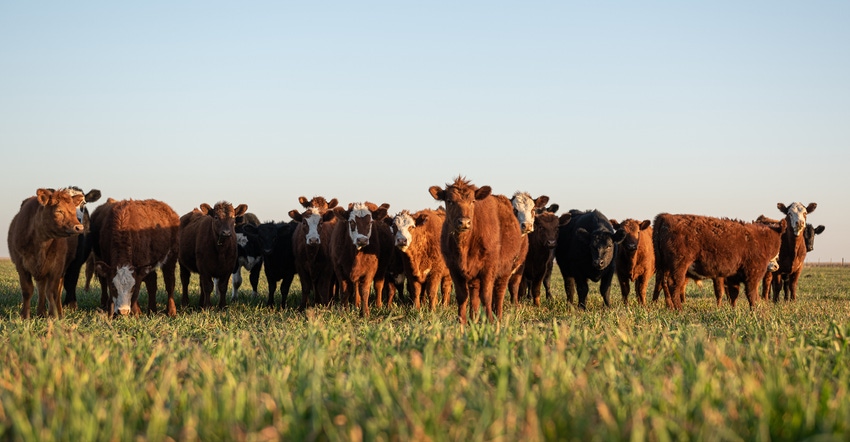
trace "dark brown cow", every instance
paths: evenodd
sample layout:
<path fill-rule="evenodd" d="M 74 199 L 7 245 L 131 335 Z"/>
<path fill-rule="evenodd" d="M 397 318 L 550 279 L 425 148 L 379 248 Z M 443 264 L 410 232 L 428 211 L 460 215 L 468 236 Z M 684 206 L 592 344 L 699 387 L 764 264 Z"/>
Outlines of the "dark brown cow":
<path fill-rule="evenodd" d="M 65 291 L 65 296 L 63 302 L 64 309 L 77 309 L 76 290 L 82 266 L 86 263 L 88 258 L 91 254 L 90 221 L 90 214 L 86 206 L 87 203 L 92 203 L 98 201 L 102 195 L 99 189 L 93 189 L 86 193 L 80 188 L 75 186 L 71 186 L 67 188 L 73 194 L 77 193 L 84 195 L 84 200 L 77 209 L 77 215 L 78 219 L 84 226 L 85 230 L 78 238 L 76 251 L 73 260 L 69 263 L 64 276 L 63 284 Z"/>
<path fill-rule="evenodd" d="M 84 231 L 84 227 L 77 217 L 77 207 L 85 200 L 82 194 L 73 194 L 66 189 L 55 190 L 42 188 L 37 190 L 36 195 L 23 201 L 19 211 L 11 221 L 8 236 L 8 245 L 11 259 L 18 273 L 22 292 L 22 318 L 29 318 L 31 314 L 30 304 L 34 289 L 33 278 L 38 291 L 37 315 L 41 316 L 62 317 L 63 311 L 60 297 L 62 288 L 63 277 L 68 266 L 75 256 L 78 237 Z"/>
<path fill-rule="evenodd" d="M 373 282 L 379 307 L 381 306 L 384 280 L 386 258 L 380 258 L 383 250 L 381 243 L 381 235 L 377 233 L 376 225 L 387 216 L 386 206 L 379 207 L 371 203 L 352 203 L 347 210 L 339 206 L 333 209 L 338 219 L 332 238 L 331 257 L 335 272 L 340 285 L 343 302 L 359 305 L 361 317 L 368 317 L 370 313 L 368 301 Z"/>
<path fill-rule="evenodd" d="M 782 237 L 782 242 L 779 253 L 779 268 L 774 274 L 772 283 L 773 291 L 773 302 L 779 302 L 780 289 L 784 294 L 784 299 L 792 301 L 796 300 L 798 280 L 802 272 L 808 250 L 804 232 L 806 228 L 807 215 L 815 211 L 817 204 L 811 202 L 807 207 L 798 202 L 793 202 L 789 207 L 782 203 L 777 203 L 777 208 L 784 214 L 788 227 Z"/>
<path fill-rule="evenodd" d="M 655 273 L 655 256 L 652 241 L 652 229 L 650 220 L 639 221 L 632 219 L 627 219 L 619 223 L 614 219 L 610 220 L 614 229 L 623 229 L 627 235 L 619 247 L 615 259 L 615 266 L 624 304 L 627 305 L 631 282 L 635 282 L 635 291 L 641 306 L 646 304 L 646 290 L 650 279 Z M 660 290 L 660 285 L 656 284 L 655 291 Z M 657 298 L 657 293 L 652 294 Z"/>
<path fill-rule="evenodd" d="M 657 215 L 654 222 L 653 241 L 656 258 L 657 278 L 661 278 L 661 282 L 668 285 L 666 301 L 669 308 L 681 309 L 688 272 L 703 278 L 714 279 L 732 277 L 745 284 L 747 297 L 752 308 L 758 299 L 758 284 L 762 279 L 770 261 L 779 251 L 782 233 L 788 224 L 784 220 L 778 225 L 770 225 L 694 215 L 674 215 L 664 213 Z M 734 307 L 737 297 L 730 292 L 730 302 Z"/>
<path fill-rule="evenodd" d="M 211 307 L 211 294 L 214 289 L 219 297 L 219 308 L 226 307 L 226 295 L 228 283 L 238 258 L 237 241 L 235 230 L 235 218 L 243 215 L 247 210 L 247 205 L 241 204 L 234 208 L 230 202 L 217 202 L 213 208 L 205 203 L 180 218 L 179 245 L 179 254 L 180 274 L 182 285 L 182 305 L 186 307 L 189 303 L 188 289 L 191 273 L 199 273 L 201 291 L 199 304 L 201 308 Z"/>
<path fill-rule="evenodd" d="M 510 278 L 524 261 L 527 253 L 528 241 L 527 236 L 521 234 L 519 223 L 508 198 L 502 195 L 492 195 L 491 186 L 477 187 L 465 178 L 458 177 L 444 188 L 433 186 L 428 189 L 434 199 L 445 202 L 447 215 L 441 234 L 441 249 L 451 275 L 457 298 L 459 319 L 462 324 L 467 324 L 467 308 L 472 320 L 476 320 L 482 302 L 489 321 L 501 320 L 505 293 Z"/>
<path fill-rule="evenodd" d="M 425 209 L 412 214 L 406 210 L 399 213 L 392 219 L 392 226 L 395 247 L 401 252 L 404 275 L 408 282 L 415 308 L 419 310 L 421 297 L 423 291 L 428 298 L 431 310 L 435 310 L 439 300 L 437 291 L 442 291 L 442 305 L 448 305 L 452 287 L 451 276 L 441 253 L 440 238 L 446 215 L 444 211 Z"/>
<path fill-rule="evenodd" d="M 560 216 L 555 215 L 559 206 L 555 204 L 547 208 L 542 209 L 535 217 L 533 231 L 528 234 L 528 250 L 523 270 L 523 289 L 519 291 L 524 295 L 530 289 L 532 299 L 536 306 L 540 306 L 541 285 L 545 287 L 547 298 L 551 298 L 551 293 L 547 276 L 551 275 L 555 251 L 557 245 L 560 226 L 565 225 L 570 222 L 571 214 L 567 213 Z"/>
<path fill-rule="evenodd" d="M 306 209 L 303 213 L 292 209 L 288 215 L 299 223 L 293 235 L 292 244 L 296 270 L 300 280 L 302 289 L 301 310 L 305 309 L 311 295 L 313 304 L 326 304 L 330 302 L 336 278 L 330 257 L 330 248 L 332 232 L 337 222 L 335 214 L 331 209 L 335 208 L 338 203 L 336 197 L 328 201 L 323 197 L 317 196 L 308 201 L 306 197 L 300 196 L 299 203 Z"/>
<path fill-rule="evenodd" d="M 108 288 L 109 296 L 105 310 L 110 314 L 125 315 L 129 314 L 138 315 L 141 311 L 138 301 L 141 283 L 145 281 L 148 294 L 148 312 L 156 313 L 156 269 L 161 268 L 168 298 L 165 311 L 170 316 L 176 316 L 176 306 L 174 301 L 175 275 L 178 253 L 178 233 L 180 220 L 176 212 L 164 202 L 149 199 L 145 200 L 123 200 L 102 205 L 103 216 L 97 217 L 98 255 L 96 270 L 104 289 Z"/>

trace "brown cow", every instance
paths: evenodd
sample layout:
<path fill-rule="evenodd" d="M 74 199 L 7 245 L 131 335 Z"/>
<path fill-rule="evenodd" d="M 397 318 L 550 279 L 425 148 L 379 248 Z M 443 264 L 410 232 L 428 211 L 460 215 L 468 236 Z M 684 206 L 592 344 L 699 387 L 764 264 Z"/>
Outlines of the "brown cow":
<path fill-rule="evenodd" d="M 63 312 L 60 296 L 65 272 L 76 253 L 78 235 L 84 232 L 84 227 L 77 217 L 77 208 L 85 200 L 82 194 L 73 194 L 66 189 L 55 190 L 42 188 L 37 190 L 36 195 L 23 201 L 19 211 L 11 221 L 8 236 L 8 245 L 11 259 L 18 273 L 22 292 L 22 318 L 29 318 L 31 314 L 30 302 L 34 291 L 33 278 L 38 291 L 37 315 L 62 318 Z"/>
<path fill-rule="evenodd" d="M 785 220 L 788 226 L 782 237 L 782 242 L 779 254 L 779 268 L 774 274 L 772 283 L 773 291 L 773 302 L 779 302 L 780 289 L 784 294 L 784 299 L 792 301 L 796 300 L 798 280 L 802 272 L 808 250 L 804 233 L 808 214 L 813 212 L 817 206 L 816 202 L 805 206 L 798 202 L 793 202 L 789 207 L 782 203 L 777 203 L 777 208 L 786 215 Z"/>
<path fill-rule="evenodd" d="M 96 262 L 96 271 L 101 281 L 102 289 L 108 289 L 109 295 L 106 308 L 107 314 L 136 315 L 142 313 L 138 301 L 141 283 L 146 281 L 149 314 L 156 312 L 156 269 L 161 268 L 167 296 L 166 313 L 170 316 L 176 316 L 176 306 L 174 301 L 175 275 L 178 253 L 178 233 L 180 220 L 176 212 L 164 202 L 150 199 L 146 200 L 125 200 L 103 204 L 103 215 L 97 214 L 98 258 Z"/>
<path fill-rule="evenodd" d="M 336 279 L 330 257 L 330 246 L 333 229 L 337 222 L 335 214 L 331 209 L 335 208 L 338 203 L 336 197 L 328 201 L 323 197 L 317 196 L 309 200 L 301 195 L 298 202 L 306 209 L 303 213 L 292 209 L 288 215 L 299 223 L 293 235 L 292 244 L 296 270 L 300 279 L 302 290 L 301 309 L 307 309 L 308 299 L 312 294 L 314 304 L 326 304 L 330 302 Z"/>
<path fill-rule="evenodd" d="M 572 214 L 568 213 L 559 216 L 555 215 L 559 207 L 556 203 L 547 208 L 540 209 L 534 220 L 534 230 L 528 234 L 528 250 L 523 270 L 523 288 L 519 291 L 524 295 L 530 290 L 534 305 L 540 306 L 541 284 L 545 289 L 547 298 L 551 300 L 551 291 L 547 277 L 550 276 L 554 260 L 555 249 L 557 245 L 560 227 L 569 223 Z M 513 301 L 518 303 L 518 298 Z"/>
<path fill-rule="evenodd" d="M 235 218 L 243 215 L 247 210 L 247 205 L 241 204 L 234 208 L 231 203 L 222 201 L 212 207 L 205 203 L 200 205 L 200 210 L 196 209 L 180 217 L 179 246 L 178 261 L 180 265 L 180 274 L 182 285 L 182 306 L 189 305 L 188 289 L 191 273 L 198 273 L 200 281 L 200 297 L 199 306 L 203 308 L 211 306 L 211 294 L 214 289 L 219 297 L 219 308 L 226 307 L 226 295 L 228 283 L 238 258 L 237 239 L 235 232 Z"/>
<path fill-rule="evenodd" d="M 388 214 L 385 206 L 378 207 L 370 202 L 349 204 L 348 210 L 338 206 L 334 208 L 334 213 L 339 219 L 333 233 L 331 244 L 331 258 L 341 290 L 341 295 L 345 303 L 352 302 L 360 307 L 361 317 L 368 317 L 370 313 L 368 301 L 373 282 L 379 306 L 381 306 L 384 280 L 386 258 L 381 258 L 382 251 L 381 236 L 374 227 Z"/>
<path fill-rule="evenodd" d="M 448 305 L 452 287 L 451 276 L 441 253 L 440 238 L 446 215 L 444 211 L 425 209 L 412 214 L 406 210 L 399 213 L 392 219 L 392 229 L 394 236 L 394 245 L 402 255 L 402 262 L 404 275 L 408 282 L 415 308 L 419 310 L 421 296 L 423 292 L 428 296 L 431 310 L 435 310 L 438 303 L 438 288 L 442 293 L 442 305 Z"/>
<path fill-rule="evenodd" d="M 614 229 L 623 229 L 626 233 L 625 238 L 618 249 L 615 259 L 615 266 L 624 304 L 627 305 L 631 282 L 635 281 L 635 291 L 641 306 L 646 304 L 646 290 L 650 279 L 655 273 L 655 256 L 652 241 L 652 229 L 650 220 L 639 221 L 632 219 L 627 219 L 619 223 L 614 219 L 610 220 Z M 655 284 L 655 291 L 660 290 L 660 284 Z M 653 293 L 653 297 L 657 298 L 657 293 Z"/>
<path fill-rule="evenodd" d="M 528 241 L 527 236 L 521 234 L 519 223 L 508 198 L 502 195 L 492 195 L 490 186 L 477 187 L 463 177 L 458 177 L 444 188 L 433 186 L 428 189 L 434 199 L 445 202 L 447 215 L 441 234 L 441 249 L 452 278 L 457 298 L 459 319 L 462 324 L 467 324 L 467 308 L 469 308 L 471 319 L 476 321 L 482 302 L 489 320 L 501 319 L 505 293 L 510 278 L 524 261 L 527 253 Z"/>
<path fill-rule="evenodd" d="M 653 242 L 656 258 L 657 278 L 661 278 L 662 284 L 668 285 L 666 301 L 669 308 L 681 310 L 688 273 L 711 279 L 733 277 L 745 284 L 747 297 L 752 308 L 758 299 L 758 284 L 762 279 L 770 261 L 779 251 L 781 235 L 787 224 L 784 219 L 779 225 L 770 225 L 694 215 L 674 215 L 663 213 L 656 216 L 654 223 Z M 730 302 L 734 308 L 737 297 L 730 293 Z"/>

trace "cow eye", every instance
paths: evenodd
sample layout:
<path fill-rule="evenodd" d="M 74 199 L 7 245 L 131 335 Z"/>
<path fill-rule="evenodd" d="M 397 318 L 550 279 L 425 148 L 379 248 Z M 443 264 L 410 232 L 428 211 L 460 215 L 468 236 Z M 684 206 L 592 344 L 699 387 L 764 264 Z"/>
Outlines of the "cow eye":
<path fill-rule="evenodd" d="M 352 221 L 349 221 L 350 228 L 353 230 L 357 229 L 356 228 L 356 222 Z"/>

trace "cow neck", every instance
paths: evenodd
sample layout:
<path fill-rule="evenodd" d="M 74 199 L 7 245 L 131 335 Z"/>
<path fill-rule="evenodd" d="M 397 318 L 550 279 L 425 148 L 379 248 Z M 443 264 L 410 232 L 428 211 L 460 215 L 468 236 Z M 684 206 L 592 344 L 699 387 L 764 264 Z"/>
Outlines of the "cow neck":
<path fill-rule="evenodd" d="M 788 225 L 783 233 L 780 247 L 779 260 L 780 267 L 778 273 L 791 273 L 794 269 L 795 265 L 798 261 L 803 262 L 797 257 L 805 258 L 806 252 L 805 239 L 802 233 L 796 237 L 790 227 L 790 219 Z"/>

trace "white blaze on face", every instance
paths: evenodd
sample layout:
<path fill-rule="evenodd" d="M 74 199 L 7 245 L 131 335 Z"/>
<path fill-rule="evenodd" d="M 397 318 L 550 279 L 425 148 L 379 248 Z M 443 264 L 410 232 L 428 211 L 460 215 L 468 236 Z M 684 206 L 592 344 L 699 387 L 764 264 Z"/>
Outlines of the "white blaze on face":
<path fill-rule="evenodd" d="M 113 298 L 114 306 L 114 313 L 124 315 L 128 314 L 131 309 L 131 299 L 135 284 L 135 279 L 133 275 L 133 269 L 128 265 L 118 268 L 113 279 L 113 283 L 116 289 L 116 297 Z"/>
<path fill-rule="evenodd" d="M 321 240 L 318 228 L 322 219 L 318 209 L 312 207 L 304 217 L 308 228 L 306 235 L 306 243 L 309 245 L 316 245 L 321 244 Z"/>
<path fill-rule="evenodd" d="M 415 222 L 411 215 L 407 212 L 401 212 L 394 217 L 393 222 L 396 229 L 396 232 L 394 236 L 394 245 L 399 248 L 402 252 L 406 251 L 412 243 L 412 234 L 410 229 L 414 227 Z"/>
<path fill-rule="evenodd" d="M 515 214 L 519 222 L 522 234 L 532 233 L 534 229 L 534 220 L 535 202 L 528 193 L 522 192 L 516 192 L 511 200 L 511 201 Z"/>
<path fill-rule="evenodd" d="M 774 272 L 778 270 L 779 266 L 778 262 L 779 254 L 777 254 L 768 264 L 767 270 L 770 272 Z"/>
<path fill-rule="evenodd" d="M 349 232 L 352 242 L 358 250 L 363 247 L 369 244 L 369 238 L 371 237 L 372 227 L 371 212 L 368 207 L 361 203 L 355 203 L 352 207 L 348 222 L 349 224 Z M 360 232 L 358 224 L 368 223 L 368 230 L 365 234 Z"/>
<path fill-rule="evenodd" d="M 805 206 L 798 202 L 792 203 L 788 209 L 787 214 L 789 216 L 791 225 L 790 226 L 793 230 L 795 236 L 798 236 L 802 233 L 806 226 L 807 210 Z"/>
<path fill-rule="evenodd" d="M 82 195 L 84 197 L 79 205 L 77 206 L 76 211 L 78 222 L 82 223 L 84 216 L 84 210 L 86 202 L 85 199 L 85 195 L 82 191 L 72 187 L 70 188 L 64 188 L 59 190 L 67 190 L 69 194 L 73 197 L 77 195 Z"/>

